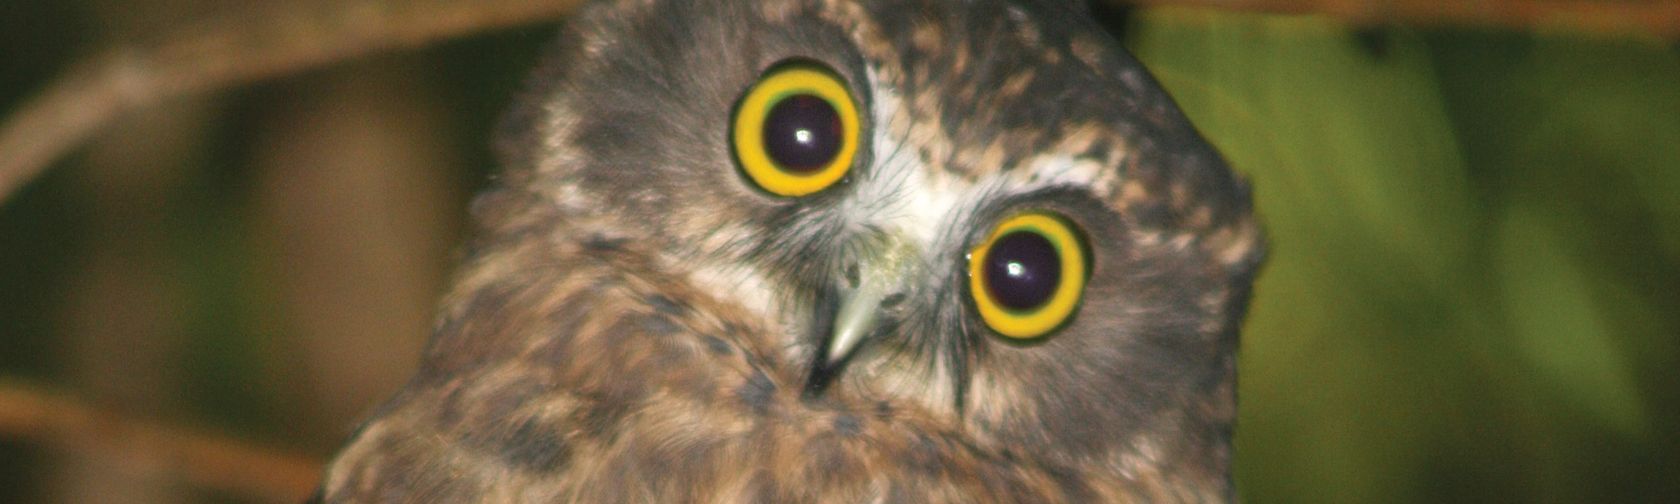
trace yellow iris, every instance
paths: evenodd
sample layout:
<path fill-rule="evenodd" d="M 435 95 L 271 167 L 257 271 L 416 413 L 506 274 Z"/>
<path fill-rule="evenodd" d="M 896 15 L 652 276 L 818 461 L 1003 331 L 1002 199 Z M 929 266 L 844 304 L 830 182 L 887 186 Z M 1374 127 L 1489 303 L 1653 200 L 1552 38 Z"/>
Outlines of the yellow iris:
<path fill-rule="evenodd" d="M 732 138 L 736 157 L 742 169 L 754 183 L 768 192 L 782 196 L 804 196 L 824 189 L 841 180 L 850 168 L 857 150 L 859 125 L 857 109 L 845 83 L 833 74 L 815 66 L 795 64 L 775 69 L 766 75 L 749 90 L 735 110 Z M 798 96 L 816 97 L 831 106 L 838 117 L 840 138 L 836 139 L 839 147 L 832 158 L 822 165 L 814 167 L 788 167 L 778 162 L 765 144 L 766 121 L 775 107 L 784 100 Z"/>
<path fill-rule="evenodd" d="M 1082 299 L 1088 268 L 1082 237 L 1065 219 L 1053 214 L 1038 212 L 1027 212 L 1009 217 L 997 225 L 987 238 L 969 252 L 969 288 L 982 319 L 991 329 L 1004 336 L 1017 339 L 1031 339 L 1046 335 L 1059 327 L 1073 315 Z M 1016 233 L 1030 233 L 1039 236 L 1052 247 L 1060 270 L 1047 300 L 1023 309 L 1013 309 L 994 296 L 993 289 L 1011 287 L 1000 283 L 1007 279 L 987 278 L 986 264 L 993 254 L 1000 253 L 993 249 L 1000 239 Z M 1007 262 L 1015 259 L 1007 257 L 997 257 Z"/>

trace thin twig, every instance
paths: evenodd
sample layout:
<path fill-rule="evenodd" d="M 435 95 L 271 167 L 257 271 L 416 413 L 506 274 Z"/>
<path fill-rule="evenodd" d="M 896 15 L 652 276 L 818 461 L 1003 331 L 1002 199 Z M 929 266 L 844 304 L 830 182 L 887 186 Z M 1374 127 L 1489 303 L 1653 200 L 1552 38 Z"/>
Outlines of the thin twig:
<path fill-rule="evenodd" d="M 1640 34 L 1667 39 L 1680 38 L 1680 2 L 1669 0 L 1478 0 L 1471 1 L 1412 0 L 1122 0 L 1145 6 L 1195 6 L 1249 12 L 1323 15 L 1356 26 L 1387 25 L 1489 27 L 1524 30 L 1555 29 L 1606 35 Z"/>
<path fill-rule="evenodd" d="M 157 475 L 166 480 L 178 481 L 247 498 L 271 502 L 300 502 L 312 491 L 320 473 L 320 463 L 309 458 L 279 453 L 255 447 L 239 441 L 152 424 L 80 403 L 72 399 L 13 383 L 0 382 L 0 438 L 33 440 L 49 447 L 83 453 L 114 461 L 129 469 Z"/>
<path fill-rule="evenodd" d="M 69 150 L 83 143 L 88 137 L 129 110 L 179 96 L 218 89 L 390 49 L 417 46 L 465 34 L 559 18 L 581 0 L 358 0 L 342 2 L 284 2 L 260 12 L 212 21 L 164 38 L 157 45 L 118 47 L 79 63 L 15 112 L 0 129 L 0 202 Z"/>

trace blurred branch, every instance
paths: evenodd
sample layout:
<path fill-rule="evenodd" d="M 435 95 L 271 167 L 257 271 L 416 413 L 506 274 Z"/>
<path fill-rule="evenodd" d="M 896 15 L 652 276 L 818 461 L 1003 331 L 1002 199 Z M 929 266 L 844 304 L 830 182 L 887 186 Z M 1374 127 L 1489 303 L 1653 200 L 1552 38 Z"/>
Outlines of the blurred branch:
<path fill-rule="evenodd" d="M 1523 30 L 1554 28 L 1611 35 L 1622 34 L 1642 34 L 1670 39 L 1680 37 L 1680 1 L 1670 0 L 1300 0 L 1115 0 L 1114 3 L 1132 3 L 1144 6 L 1200 6 L 1235 11 L 1293 14 L 1316 14 L 1334 18 L 1351 25 L 1392 25 L 1490 27 Z"/>
<path fill-rule="evenodd" d="M 319 464 L 312 459 L 276 453 L 231 440 L 148 423 L 14 383 L 0 381 L 0 438 L 32 439 L 55 448 L 72 450 L 116 461 L 124 466 L 200 487 L 224 491 L 237 496 L 271 502 L 299 502 L 312 491 L 320 474 Z"/>
<path fill-rule="evenodd" d="M 237 84 L 288 73 L 385 50 L 415 46 L 485 30 L 558 18 L 581 0 L 356 0 L 340 2 L 279 2 L 259 12 L 207 22 L 163 37 L 155 44 L 120 46 L 78 63 L 12 114 L 0 129 L 0 201 L 96 131 L 129 110 L 177 96 L 232 87 Z"/>

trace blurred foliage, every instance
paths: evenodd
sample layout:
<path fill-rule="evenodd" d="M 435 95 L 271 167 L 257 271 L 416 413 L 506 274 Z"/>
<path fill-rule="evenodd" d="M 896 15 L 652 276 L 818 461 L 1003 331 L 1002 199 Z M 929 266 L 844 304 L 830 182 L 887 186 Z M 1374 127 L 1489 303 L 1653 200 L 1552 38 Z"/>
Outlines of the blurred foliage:
<path fill-rule="evenodd" d="M 1124 22 L 1124 38 L 1216 146 L 1250 179 L 1274 249 L 1257 287 L 1241 360 L 1238 482 L 1247 502 L 1680 501 L 1680 252 L 1680 54 L 1672 42 L 1638 37 L 1409 28 L 1352 29 L 1320 19 L 1159 9 L 1138 12 Z M 487 134 L 548 32 L 542 29 L 483 37 L 417 53 L 361 61 L 195 101 L 203 118 L 169 169 L 174 183 L 141 178 L 151 189 L 102 186 L 95 167 L 98 147 L 55 169 L 0 207 L 0 379 L 21 377 L 71 390 L 96 390 L 75 369 L 90 351 L 125 358 L 148 342 L 75 343 L 75 333 L 94 322 L 74 320 L 89 261 L 103 250 L 157 267 L 176 360 L 168 364 L 174 405 L 151 414 L 325 456 L 348 424 L 303 428 L 292 418 L 311 404 L 273 369 L 299 329 L 282 321 L 272 242 L 259 237 L 263 175 L 250 159 L 275 117 L 317 95 L 297 90 L 395 65 L 404 77 L 434 87 L 425 106 L 444 111 L 461 153 L 447 204 L 465 214 L 465 194 L 482 185 L 491 165 Z M 0 42 L 10 49 L 0 62 L 0 106 L 11 107 L 88 43 L 82 3 L 0 4 Z M 44 496 L 50 452 L 0 438 L 0 501 Z M 112 204 L 126 191 L 150 192 L 138 204 Z M 19 19 L 64 19 L 64 23 L 21 23 Z"/>
<path fill-rule="evenodd" d="M 1664 41 L 1562 34 L 1386 29 L 1356 31 L 1312 18 L 1239 16 L 1160 9 L 1143 15 L 1128 28 L 1128 42 L 1200 128 L 1252 182 L 1274 249 L 1257 287 L 1240 367 L 1239 484 L 1249 502 L 1587 501 L 1654 502 L 1680 498 L 1680 386 L 1675 371 L 1680 361 L 1680 82 L 1680 54 Z"/>

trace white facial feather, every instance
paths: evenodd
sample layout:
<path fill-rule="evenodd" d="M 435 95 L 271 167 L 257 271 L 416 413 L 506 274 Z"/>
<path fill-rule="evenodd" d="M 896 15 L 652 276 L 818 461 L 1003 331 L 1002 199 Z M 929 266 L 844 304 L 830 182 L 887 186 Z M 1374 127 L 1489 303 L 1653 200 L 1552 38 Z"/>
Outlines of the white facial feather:
<path fill-rule="evenodd" d="M 913 129 L 893 127 L 903 102 L 894 88 L 879 84 L 873 91 L 874 103 L 871 111 L 875 126 L 871 146 L 875 161 L 859 179 L 854 194 L 844 203 L 841 211 L 855 227 L 873 227 L 911 239 L 924 253 L 939 254 L 940 239 L 950 227 L 973 224 L 962 217 L 987 201 L 1055 186 L 1096 187 L 1105 173 L 1103 162 L 1053 151 L 1029 157 L 1021 165 L 1009 170 L 990 170 L 991 174 L 974 181 L 967 180 L 951 170 L 935 169 L 920 157 L 918 143 L 935 139 L 904 138 L 900 132 Z M 879 83 L 871 70 L 870 81 Z M 968 234 L 959 232 L 949 235 L 960 237 Z"/>

